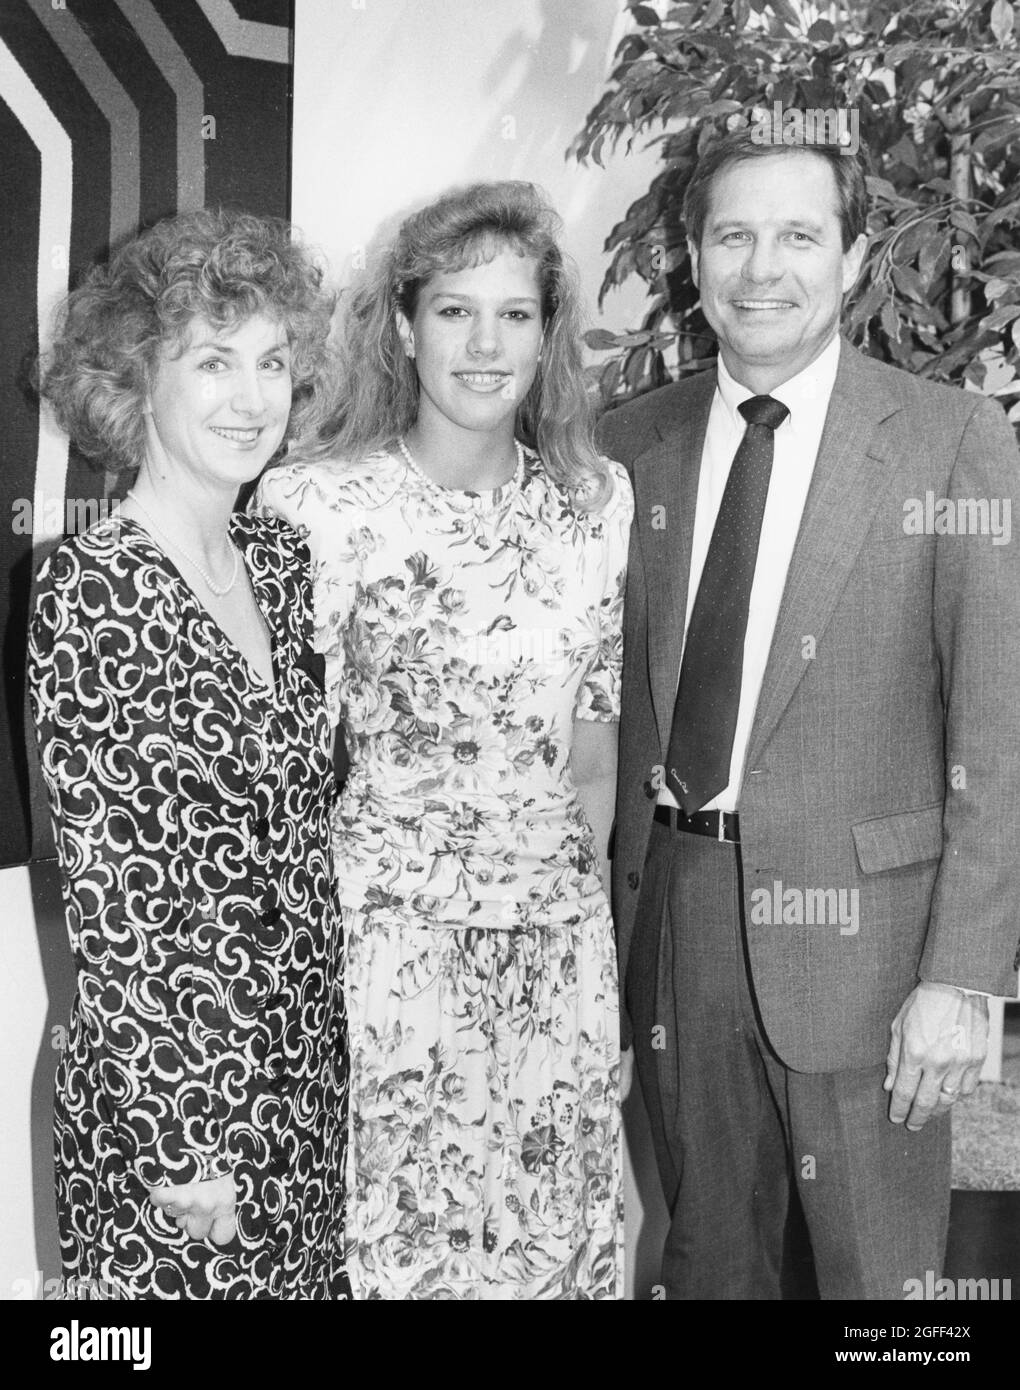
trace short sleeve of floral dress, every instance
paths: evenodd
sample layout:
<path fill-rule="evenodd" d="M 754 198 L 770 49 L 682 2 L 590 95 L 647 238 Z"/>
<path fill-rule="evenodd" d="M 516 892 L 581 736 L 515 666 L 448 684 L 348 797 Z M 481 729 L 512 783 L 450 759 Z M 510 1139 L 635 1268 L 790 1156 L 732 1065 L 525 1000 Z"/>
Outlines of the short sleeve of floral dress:
<path fill-rule="evenodd" d="M 316 647 L 325 655 L 331 712 L 344 728 L 352 766 L 332 824 L 344 924 L 352 1065 L 348 1256 L 355 1297 L 401 1299 L 590 1299 L 622 1296 L 618 987 L 611 917 L 599 877 L 596 849 L 568 770 L 573 719 L 612 721 L 619 717 L 623 585 L 633 499 L 625 470 L 612 464 L 610 498 L 601 509 L 580 510 L 534 453 L 520 448 L 516 476 L 498 490 L 471 492 L 445 489 L 426 477 L 402 451 L 380 453 L 361 463 L 286 464 L 266 475 L 255 506 L 282 515 L 307 538 L 313 561 Z"/>

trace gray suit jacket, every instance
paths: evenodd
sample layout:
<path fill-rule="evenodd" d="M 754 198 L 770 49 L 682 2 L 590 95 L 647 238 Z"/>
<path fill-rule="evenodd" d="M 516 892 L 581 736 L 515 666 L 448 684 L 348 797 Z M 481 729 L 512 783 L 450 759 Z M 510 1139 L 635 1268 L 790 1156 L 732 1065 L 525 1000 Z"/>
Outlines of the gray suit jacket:
<path fill-rule="evenodd" d="M 750 739 L 739 803 L 750 964 L 766 1032 L 780 1057 L 797 1071 L 825 1071 L 878 1064 L 885 1059 L 891 1021 L 919 978 L 1012 996 L 1020 952 L 1020 537 L 998 545 L 989 534 L 910 534 L 904 520 L 945 498 L 976 504 L 953 517 L 982 516 L 981 499 L 1014 507 L 1020 495 L 1020 456 L 1000 406 L 973 394 L 932 384 L 865 357 L 845 342 L 816 465 L 793 555 Z M 636 494 L 628 577 L 613 896 L 623 982 L 661 768 L 665 760 L 678 674 L 701 453 L 715 384 L 715 370 L 652 393 L 605 416 L 600 427 L 603 451 L 629 466 Z M 832 904 L 856 901 L 858 928 L 841 927 Z"/>

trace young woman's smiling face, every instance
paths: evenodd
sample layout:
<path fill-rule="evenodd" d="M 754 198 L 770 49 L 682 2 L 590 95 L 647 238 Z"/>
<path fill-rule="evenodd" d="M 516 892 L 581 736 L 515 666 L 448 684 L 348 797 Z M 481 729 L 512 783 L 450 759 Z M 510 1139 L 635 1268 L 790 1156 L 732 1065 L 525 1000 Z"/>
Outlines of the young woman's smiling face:
<path fill-rule="evenodd" d="M 535 259 L 503 246 L 488 260 L 461 270 L 437 274 L 422 288 L 412 323 L 398 310 L 397 322 L 404 345 L 413 355 L 420 385 L 419 426 L 512 436 L 516 410 L 533 383 L 543 340 L 538 269 Z"/>

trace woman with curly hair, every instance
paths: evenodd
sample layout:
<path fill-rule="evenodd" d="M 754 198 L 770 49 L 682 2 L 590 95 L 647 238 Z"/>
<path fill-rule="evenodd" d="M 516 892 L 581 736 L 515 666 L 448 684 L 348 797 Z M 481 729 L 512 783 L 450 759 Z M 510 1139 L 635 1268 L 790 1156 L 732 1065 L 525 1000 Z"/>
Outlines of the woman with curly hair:
<path fill-rule="evenodd" d="M 396 1299 L 590 1299 L 619 1297 L 621 1276 L 618 997 L 612 925 L 604 885 L 615 781 L 623 580 L 632 501 L 626 473 L 594 452 L 582 373 L 577 292 L 557 241 L 558 220 L 532 184 L 480 184 L 442 198 L 409 218 L 348 311 L 339 415 L 320 450 L 267 472 L 256 505 L 294 523 L 312 552 L 317 650 L 325 655 L 329 710 L 347 728 L 352 766 L 334 818 L 334 845 L 348 947 L 346 974 L 352 1045 L 349 1262 L 355 1297 Z"/>
<path fill-rule="evenodd" d="M 346 1026 L 341 993 L 341 938 L 332 877 L 328 822 L 333 793 L 328 721 L 313 656 L 307 549 L 283 522 L 233 513 L 236 497 L 294 433 L 315 429 L 323 416 L 332 297 L 322 289 L 322 273 L 281 222 L 204 210 L 161 222 L 90 273 L 64 304 L 41 382 L 60 422 L 85 454 L 134 476 L 119 512 L 58 546 L 43 568 L 30 641 L 31 696 L 53 817 L 77 981 L 68 1041 L 58 1068 L 55 1114 L 57 1206 L 64 1272 L 70 1296 L 146 1299 L 344 1298 L 350 1294 L 343 1265 L 343 1173 L 346 1136 Z"/>

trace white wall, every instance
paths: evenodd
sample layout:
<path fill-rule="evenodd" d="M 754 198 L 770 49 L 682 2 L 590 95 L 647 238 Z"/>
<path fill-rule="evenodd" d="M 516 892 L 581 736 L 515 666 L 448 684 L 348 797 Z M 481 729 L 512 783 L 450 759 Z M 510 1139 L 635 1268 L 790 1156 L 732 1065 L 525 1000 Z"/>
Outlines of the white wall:
<path fill-rule="evenodd" d="M 626 20 L 619 0 L 296 0 L 292 218 L 327 253 L 339 276 L 346 277 L 352 258 L 382 231 L 447 187 L 477 179 L 524 178 L 542 185 L 566 222 L 565 245 L 578 262 L 592 305 L 607 263 L 601 248 L 607 234 L 647 185 L 655 157 L 640 152 L 608 162 L 606 171 L 565 161 L 565 152 L 602 87 Z M 621 328 L 637 321 L 644 301 L 643 285 L 612 292 L 604 316 L 591 321 Z"/>
<path fill-rule="evenodd" d="M 54 1211 L 52 1148 L 52 1094 L 60 1027 L 66 1026 L 73 990 L 73 972 L 55 863 L 0 871 L 0 1163 L 0 1300 L 43 1296 L 43 1281 L 57 1279 L 61 1272 Z"/>

